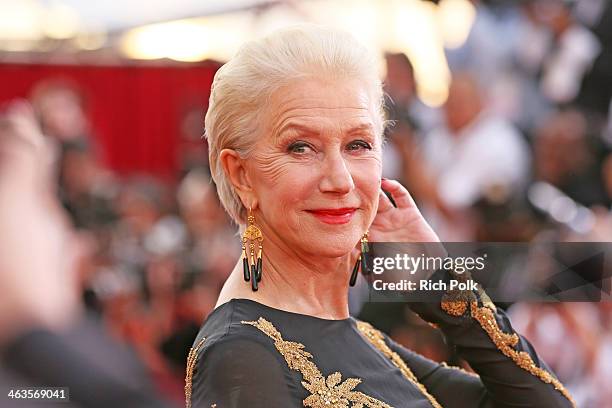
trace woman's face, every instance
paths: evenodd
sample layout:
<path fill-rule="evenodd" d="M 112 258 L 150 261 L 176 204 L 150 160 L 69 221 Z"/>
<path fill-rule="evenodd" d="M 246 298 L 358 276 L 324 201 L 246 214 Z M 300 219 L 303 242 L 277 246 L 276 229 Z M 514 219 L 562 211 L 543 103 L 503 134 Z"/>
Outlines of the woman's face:
<path fill-rule="evenodd" d="M 376 133 L 376 109 L 366 88 L 358 80 L 327 81 L 316 79 L 304 79 L 280 89 L 273 94 L 261 117 L 261 133 L 251 157 L 247 162 L 247 173 L 258 202 L 256 221 L 263 229 L 264 237 L 270 236 L 283 245 L 299 252 L 318 256 L 335 257 L 345 255 L 354 247 L 373 220 L 377 211 L 381 174 L 381 136 Z"/>

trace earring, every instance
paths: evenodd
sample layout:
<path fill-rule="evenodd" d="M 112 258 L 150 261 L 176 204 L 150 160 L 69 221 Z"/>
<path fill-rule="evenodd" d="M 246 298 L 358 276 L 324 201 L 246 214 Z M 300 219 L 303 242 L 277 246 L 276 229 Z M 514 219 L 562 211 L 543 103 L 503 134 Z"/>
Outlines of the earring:
<path fill-rule="evenodd" d="M 262 246 L 263 236 L 260 229 L 255 223 L 255 218 L 252 213 L 252 209 L 250 206 L 247 219 L 248 224 L 246 229 L 242 238 L 242 249 L 243 271 L 243 276 L 245 281 L 250 281 L 253 292 L 258 290 L 258 284 L 261 280 L 262 274 Z M 258 245 L 257 257 L 255 257 L 255 245 L 256 241 Z M 247 255 L 247 244 L 250 252 Z"/>
<path fill-rule="evenodd" d="M 361 271 L 364 276 L 370 273 L 367 263 L 367 255 L 369 251 L 368 240 L 368 231 L 366 231 L 361 239 L 361 253 L 354 266 L 352 272 L 349 282 L 350 286 L 354 286 L 356 282 L 359 269 L 361 266 Z"/>

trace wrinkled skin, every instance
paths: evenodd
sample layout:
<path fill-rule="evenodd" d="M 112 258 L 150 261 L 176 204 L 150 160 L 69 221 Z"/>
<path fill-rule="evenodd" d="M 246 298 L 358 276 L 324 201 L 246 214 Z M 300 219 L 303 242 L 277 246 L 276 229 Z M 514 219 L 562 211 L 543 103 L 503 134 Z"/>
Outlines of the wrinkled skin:
<path fill-rule="evenodd" d="M 357 80 L 328 80 L 311 78 L 298 81 L 274 92 L 261 116 L 259 138 L 247 160 L 239 159 L 237 153 L 229 149 L 222 151 L 221 160 L 245 207 L 251 207 L 266 240 L 266 250 L 274 246 L 285 260 L 297 259 L 314 270 L 339 270 L 356 259 L 359 240 L 369 230 L 369 241 L 423 242 L 439 241 L 423 218 L 407 190 L 396 181 L 382 179 L 382 146 L 381 125 L 375 104 L 363 84 Z M 353 207 L 357 209 L 350 221 L 344 224 L 326 224 L 308 211 L 313 209 Z M 395 208 L 381 191 L 381 186 L 391 193 L 399 207 Z"/>

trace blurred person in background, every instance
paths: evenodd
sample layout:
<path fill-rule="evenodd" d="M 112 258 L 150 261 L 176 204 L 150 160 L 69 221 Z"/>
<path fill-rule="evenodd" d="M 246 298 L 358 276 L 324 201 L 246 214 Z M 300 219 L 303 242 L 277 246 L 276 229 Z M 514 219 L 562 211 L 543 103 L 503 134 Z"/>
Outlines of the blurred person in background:
<path fill-rule="evenodd" d="M 547 182 L 557 187 L 571 198 L 584 206 L 605 205 L 608 201 L 602 179 L 601 157 L 603 150 L 600 142 L 588 134 L 586 118 L 579 110 L 566 110 L 554 114 L 542 121 L 535 133 L 534 142 L 534 161 L 535 179 Z"/>
<path fill-rule="evenodd" d="M 0 298 L 0 348 L 1 356 L 0 375 L 4 390 L 23 388 L 28 386 L 51 387 L 68 387 L 72 406 L 84 407 L 107 407 L 111 406 L 156 407 L 166 406 L 155 394 L 142 367 L 129 351 L 109 340 L 99 326 L 84 317 L 80 306 L 77 273 L 80 259 L 86 255 L 82 241 L 72 228 L 56 197 L 54 190 L 53 154 L 46 138 L 40 133 L 30 107 L 24 101 L 12 104 L 0 118 L 0 284 L 3 292 Z M 15 402 L 4 396 L 2 406 L 10 406 Z"/>
<path fill-rule="evenodd" d="M 189 267 L 191 272 L 206 271 L 201 275 L 213 289 L 220 291 L 228 272 L 233 268 L 233 260 L 229 265 L 227 260 L 232 259 L 240 253 L 240 246 L 235 243 L 235 232 L 229 225 L 229 220 L 219 200 L 209 175 L 201 170 L 192 170 L 181 182 L 177 191 L 177 199 L 179 212 L 186 225 L 189 237 L 189 253 L 187 254 Z"/>
<path fill-rule="evenodd" d="M 573 102 L 579 94 L 582 82 L 584 78 L 601 52 L 601 44 L 595 35 L 575 18 L 573 11 L 574 1 L 540 0 L 532 0 L 524 3 L 523 9 L 529 21 L 543 30 L 532 32 L 538 34 L 531 38 L 533 45 L 539 44 L 539 48 L 531 48 L 531 54 L 525 54 L 521 61 L 531 72 L 539 77 L 540 91 L 552 104 L 563 105 Z"/>
<path fill-rule="evenodd" d="M 417 203 L 422 201 L 431 202 L 443 212 L 447 213 L 447 209 L 434 191 L 434 184 L 430 174 L 426 170 L 423 158 L 418 150 L 418 146 L 422 141 L 424 135 L 440 125 L 443 119 L 438 109 L 427 107 L 418 97 L 416 91 L 417 85 L 412 64 L 406 55 L 401 53 L 386 53 L 385 57 L 386 67 L 386 77 L 384 82 L 385 96 L 385 108 L 390 125 L 385 130 L 385 143 L 383 151 L 383 176 L 394 179 L 398 179 L 411 190 Z"/>
<path fill-rule="evenodd" d="M 386 109 L 389 120 L 400 122 L 403 125 L 407 125 L 419 135 L 427 132 L 440 124 L 443 120 L 441 113 L 438 109 L 430 107 L 423 103 L 417 94 L 417 85 L 412 63 L 406 54 L 400 53 L 385 53 L 386 75 L 384 82 L 384 87 L 386 94 Z"/>
<path fill-rule="evenodd" d="M 43 134 L 51 140 L 57 155 L 57 170 L 59 177 L 59 192 L 61 201 L 71 216 L 72 220 L 78 228 L 94 228 L 112 221 L 114 215 L 112 202 L 117 192 L 117 183 L 113 174 L 101 164 L 103 154 L 96 144 L 88 117 L 85 93 L 71 80 L 60 78 L 41 81 L 32 88 L 30 99 Z"/>
<path fill-rule="evenodd" d="M 612 114 L 610 107 L 612 106 L 612 2 L 601 0 L 581 0 L 585 5 L 590 3 L 590 7 L 582 7 L 586 15 L 584 19 L 591 23 L 593 32 L 597 37 L 602 47 L 601 52 L 593 63 L 593 67 L 584 78 L 579 96 L 576 103 L 589 114 L 589 122 L 605 122 Z M 612 131 L 607 139 L 608 146 L 612 146 Z M 610 129 L 612 129 L 612 123 L 609 123 Z M 578 10 L 582 9 L 578 3 Z"/>
<path fill-rule="evenodd" d="M 202 121 L 203 111 L 202 106 L 206 104 L 199 101 L 197 103 L 189 104 L 184 110 L 180 120 L 179 133 L 180 137 L 177 148 L 178 164 L 179 162 L 181 179 L 185 177 L 190 171 L 195 170 L 201 171 L 209 174 L 208 157 L 207 145 L 203 141 L 203 136 Z"/>
<path fill-rule="evenodd" d="M 114 222 L 117 216 L 113 203 L 118 192 L 118 184 L 113 174 L 103 167 L 90 149 L 84 144 L 65 144 L 60 164 L 59 192 L 61 201 L 70 215 L 72 220 L 77 228 L 85 228 L 93 230 Z"/>
<path fill-rule="evenodd" d="M 517 9 L 516 2 L 470 0 L 475 9 L 475 16 L 468 35 L 463 44 L 456 48 L 445 48 L 445 53 L 451 72 L 469 72 L 487 86 L 483 89 L 485 100 L 491 110 L 509 120 L 513 121 L 518 126 L 529 126 L 525 122 L 529 120 L 526 116 L 532 112 L 525 112 L 527 106 L 532 107 L 536 102 L 532 96 L 527 102 L 522 94 L 530 90 L 526 83 L 524 76 L 514 68 L 513 57 L 515 50 L 520 47 L 529 47 L 527 43 L 520 43 L 520 35 L 522 24 L 521 14 Z"/>
<path fill-rule="evenodd" d="M 491 110 L 511 121 L 530 137 L 529 132 L 541 117 L 559 106 L 565 106 L 577 101 L 590 110 L 602 110 L 607 113 L 610 99 L 608 87 L 601 88 L 603 84 L 610 83 L 609 56 L 609 24 L 610 6 L 599 0 L 529 0 L 518 2 L 493 1 L 489 2 L 472 0 L 476 7 L 475 19 L 465 43 L 458 48 L 445 50 L 452 71 L 470 71 L 486 85 L 486 98 Z"/>
<path fill-rule="evenodd" d="M 448 99 L 444 106 L 445 126 L 436 129 L 427 134 L 423 143 L 422 149 L 425 160 L 425 170 L 431 174 L 435 188 L 435 193 L 443 204 L 458 215 L 452 218 L 442 216 L 438 209 L 429 207 L 425 209 L 426 216 L 430 217 L 433 224 L 439 229 L 441 237 L 447 241 L 469 241 L 475 238 L 476 215 L 471 209 L 480 199 L 488 199 L 495 204 L 509 202 L 521 198 L 528 180 L 531 161 L 530 150 L 522 135 L 511 123 L 488 110 L 479 83 L 468 73 L 456 73 L 450 86 Z"/>
<path fill-rule="evenodd" d="M 91 129 L 86 112 L 86 103 L 84 94 L 78 86 L 69 79 L 58 78 L 38 82 L 31 92 L 30 99 L 42 130 L 44 134 L 63 144 L 75 143 L 88 145 L 92 143 L 91 136 Z"/>

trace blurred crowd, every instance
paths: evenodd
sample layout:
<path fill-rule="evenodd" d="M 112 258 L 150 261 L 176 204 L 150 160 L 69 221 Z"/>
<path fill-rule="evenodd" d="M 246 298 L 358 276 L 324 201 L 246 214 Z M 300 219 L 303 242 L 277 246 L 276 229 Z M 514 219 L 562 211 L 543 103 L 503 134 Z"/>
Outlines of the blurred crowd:
<path fill-rule="evenodd" d="M 384 155 L 384 177 L 400 180 L 411 192 L 423 212 L 443 241 L 612 241 L 612 6 L 605 0 L 556 1 L 539 0 L 515 2 L 476 2 L 476 20 L 464 46 L 446 52 L 452 74 L 447 102 L 440 108 L 431 108 L 420 100 L 411 62 L 404 54 L 386 54 L 386 85 L 389 118 L 394 122 L 387 131 Z M 181 176 L 177 183 L 164 182 L 144 174 L 120 177 L 104 166 L 79 88 L 68 81 L 51 80 L 35 85 L 30 99 L 44 134 L 54 142 L 57 194 L 90 251 L 79 265 L 78 279 L 84 305 L 113 336 L 131 346 L 151 373 L 159 391 L 181 404 L 186 358 L 199 327 L 216 302 L 218 292 L 241 252 L 237 231 L 221 207 L 209 174 L 205 141 L 201 137 L 204 112 L 189 112 L 184 118 L 178 152 Z M 516 329 L 526 336 L 573 393 L 580 407 L 612 408 L 612 390 L 604 384 L 612 374 L 612 305 L 604 303 L 515 304 L 509 308 Z M 401 304 L 387 308 L 363 309 L 360 314 L 410 348 L 436 360 L 454 359 L 437 332 L 405 311 Z"/>
<path fill-rule="evenodd" d="M 439 109 L 429 108 L 419 100 L 411 62 L 402 54 L 387 54 L 387 86 L 394 125 L 389 131 L 384 170 L 387 177 L 399 179 L 409 188 L 423 212 L 443 241 L 608 242 L 612 240 L 612 9 L 609 2 L 592 0 L 570 1 L 476 2 L 476 19 L 466 43 L 458 49 L 446 51 L 453 78 L 446 103 Z M 521 303 L 510 305 L 509 311 L 516 329 L 527 337 L 573 393 L 579 407 L 612 407 L 612 392 L 605 384 L 612 370 L 612 307 L 609 302 L 589 303 Z M 437 360 L 454 358 L 439 336 L 412 316 L 406 316 L 397 320 L 387 319 L 388 330 L 407 345 Z M 372 307 L 367 316 L 372 319 L 384 311 Z M 404 313 L 404 307 L 391 307 L 389 313 Z"/>

